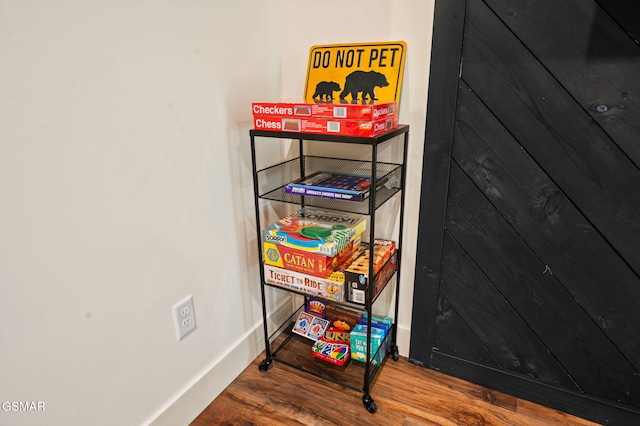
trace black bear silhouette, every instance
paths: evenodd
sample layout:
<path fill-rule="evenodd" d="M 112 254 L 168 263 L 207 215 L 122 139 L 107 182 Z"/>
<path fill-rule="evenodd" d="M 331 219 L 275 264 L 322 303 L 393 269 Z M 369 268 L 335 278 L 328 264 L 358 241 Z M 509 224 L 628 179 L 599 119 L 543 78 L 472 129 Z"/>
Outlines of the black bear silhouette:
<path fill-rule="evenodd" d="M 340 99 L 344 101 L 347 95 L 351 95 L 353 103 L 358 100 L 358 94 L 362 92 L 362 100 L 365 101 L 369 97 L 370 101 L 377 100 L 374 93 L 375 87 L 387 87 L 389 84 L 385 75 L 375 71 L 371 71 L 367 72 L 358 70 L 347 75 L 345 82 L 344 89 L 340 95 Z"/>
<path fill-rule="evenodd" d="M 341 90 L 340 84 L 332 81 L 328 82 L 326 81 L 322 81 L 317 84 L 313 97 L 314 100 L 317 99 L 321 101 L 332 101 L 334 97 L 333 96 L 333 92 Z"/>

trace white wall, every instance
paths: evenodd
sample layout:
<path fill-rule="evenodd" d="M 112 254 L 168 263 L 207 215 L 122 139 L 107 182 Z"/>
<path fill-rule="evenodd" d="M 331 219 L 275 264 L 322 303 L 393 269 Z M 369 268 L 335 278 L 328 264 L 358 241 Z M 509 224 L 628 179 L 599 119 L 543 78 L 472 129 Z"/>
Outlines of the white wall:
<path fill-rule="evenodd" d="M 422 0 L 301 2 L 292 0 L 192 1 L 0 0 L 0 401 L 44 401 L 45 412 L 0 412 L 1 425 L 86 424 L 96 425 L 187 424 L 263 350 L 248 131 L 251 126 L 250 101 L 297 97 L 302 95 L 309 46 L 318 43 L 405 40 L 408 44 L 400 120 L 412 125 L 406 226 L 401 320 L 401 354 L 407 355 L 415 249 L 410 245 L 416 229 L 433 4 Z M 182 341 L 176 340 L 170 307 L 189 293 L 193 295 L 198 329 Z M 290 309 L 285 298 L 272 301 L 268 311 L 276 316 Z"/>

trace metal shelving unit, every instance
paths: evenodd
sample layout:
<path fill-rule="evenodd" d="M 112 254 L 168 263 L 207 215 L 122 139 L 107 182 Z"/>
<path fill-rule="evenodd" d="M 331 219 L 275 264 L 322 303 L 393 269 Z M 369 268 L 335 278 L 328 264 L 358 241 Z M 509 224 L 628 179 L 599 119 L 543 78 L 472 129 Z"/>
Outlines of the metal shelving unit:
<path fill-rule="evenodd" d="M 278 202 L 360 214 L 369 217 L 368 226 L 369 242 L 374 242 L 376 234 L 376 210 L 395 197 L 400 197 L 399 230 L 396 255 L 394 323 L 380 348 L 385 348 L 395 361 L 399 358 L 396 340 L 401 264 L 406 166 L 409 126 L 403 125 L 392 131 L 372 138 L 255 130 L 250 130 L 258 252 L 260 261 L 261 294 L 266 358 L 260 365 L 260 371 L 266 372 L 275 360 L 305 372 L 363 393 L 363 404 L 369 412 L 375 413 L 377 407 L 370 393 L 372 383 L 382 364 L 374 362 L 377 354 L 371 352 L 371 344 L 367 345 L 367 362 L 350 361 L 341 367 L 319 360 L 312 356 L 308 340 L 292 332 L 292 326 L 298 313 L 304 309 L 304 304 L 286 321 L 275 330 L 268 330 L 266 306 L 266 286 L 263 265 L 261 210 L 261 202 Z M 368 199 L 358 202 L 297 195 L 286 193 L 283 187 L 290 181 L 321 170 L 354 173 L 371 176 L 373 188 L 378 188 L 377 181 L 392 182 L 376 191 L 372 191 Z M 256 153 L 256 138 L 290 139 L 298 142 L 298 154 L 295 158 L 259 168 Z M 305 155 L 305 144 L 343 143 L 370 146 L 370 158 L 362 160 Z M 371 329 L 372 307 L 378 296 L 391 280 L 383 283 L 378 291 L 371 291 L 375 279 L 369 279 L 370 287 L 366 293 L 366 302 L 362 305 L 349 302 L 328 302 L 358 309 L 367 315 L 367 342 L 371 342 Z M 402 148 L 402 163 L 378 162 L 378 149 L 388 143 L 400 144 Z M 373 256 L 370 256 L 368 276 L 374 277 Z M 296 292 L 286 288 L 272 286 L 283 291 Z"/>

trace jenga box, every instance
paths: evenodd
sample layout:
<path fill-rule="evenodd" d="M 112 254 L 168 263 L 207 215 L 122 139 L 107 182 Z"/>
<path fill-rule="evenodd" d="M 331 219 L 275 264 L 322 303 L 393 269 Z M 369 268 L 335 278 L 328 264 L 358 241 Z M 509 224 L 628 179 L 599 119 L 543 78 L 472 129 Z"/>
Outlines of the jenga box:
<path fill-rule="evenodd" d="M 382 119 L 396 115 L 397 111 L 397 104 L 394 100 L 393 102 L 387 102 L 370 104 L 366 102 L 363 104 L 339 103 L 311 103 L 275 102 L 252 102 L 252 111 L 254 116 L 277 117 L 300 117 L 323 118 L 372 121 Z"/>
<path fill-rule="evenodd" d="M 312 118 L 260 116 L 254 116 L 254 129 L 259 130 L 265 130 L 283 132 L 293 132 L 319 134 L 359 137 L 374 137 L 395 129 L 398 127 L 398 116 L 392 116 L 377 120 L 366 121 L 360 120 L 340 120 L 321 118 Z"/>
<path fill-rule="evenodd" d="M 332 257 L 336 255 L 351 242 L 355 235 L 360 235 L 366 228 L 366 216 L 341 212 L 324 210 L 310 207 L 304 207 L 263 229 L 263 245 L 268 243 Z"/>
<path fill-rule="evenodd" d="M 313 253 L 303 250 L 279 245 L 269 242 L 263 243 L 264 260 L 265 264 L 271 265 L 290 270 L 296 271 L 323 278 L 327 278 L 336 270 L 340 263 L 350 257 L 354 249 L 360 246 L 361 234 L 356 234 L 349 243 L 349 244 L 334 256 L 326 256 L 321 254 Z"/>
<path fill-rule="evenodd" d="M 369 254 L 370 250 L 367 249 L 344 270 L 347 293 L 346 297 L 349 302 L 361 304 L 366 303 L 369 286 Z M 396 269 L 396 247 L 395 242 L 389 240 L 375 239 L 373 247 L 373 261 L 375 278 L 374 281 L 374 295 L 378 293 L 382 287 L 394 273 Z"/>

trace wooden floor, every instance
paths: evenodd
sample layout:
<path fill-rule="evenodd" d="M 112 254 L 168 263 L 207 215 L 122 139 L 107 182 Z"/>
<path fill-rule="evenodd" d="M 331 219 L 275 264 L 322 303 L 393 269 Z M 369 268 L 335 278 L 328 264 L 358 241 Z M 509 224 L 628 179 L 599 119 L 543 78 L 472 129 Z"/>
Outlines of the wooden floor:
<path fill-rule="evenodd" d="M 371 389 L 371 394 L 378 408 L 376 414 L 370 414 L 364 407 L 361 393 L 346 389 L 275 362 L 267 372 L 259 372 L 258 365 L 264 357 L 260 356 L 192 422 L 191 426 L 226 425 L 399 425 L 409 426 L 432 425 L 506 425 L 510 426 L 557 425 L 596 425 L 591 422 L 497 392 L 409 363 L 407 359 L 402 357 L 396 362 L 391 359 L 386 360 Z"/>

